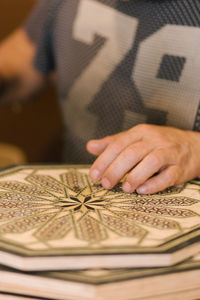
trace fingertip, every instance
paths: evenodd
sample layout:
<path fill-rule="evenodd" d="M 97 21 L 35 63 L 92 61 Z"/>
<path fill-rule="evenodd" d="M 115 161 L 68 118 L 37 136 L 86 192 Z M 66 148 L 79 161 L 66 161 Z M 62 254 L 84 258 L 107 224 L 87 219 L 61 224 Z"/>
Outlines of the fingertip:
<path fill-rule="evenodd" d="M 132 188 L 130 184 L 128 182 L 124 182 L 122 188 L 123 186 L 123 191 L 126 193 L 131 193 L 132 192 Z"/>
<path fill-rule="evenodd" d="M 111 183 L 105 176 L 102 180 L 102 186 L 106 189 L 111 189 L 112 187 Z"/>
<path fill-rule="evenodd" d="M 98 155 L 105 149 L 105 146 L 103 142 L 102 144 L 102 140 L 92 140 L 88 142 L 86 146 L 87 151 L 91 153 L 91 154 Z"/>
<path fill-rule="evenodd" d="M 136 189 L 137 193 L 142 195 L 149 194 L 149 192 L 146 186 L 144 185 L 142 186 L 141 186 Z"/>
<path fill-rule="evenodd" d="M 95 182 L 99 180 L 100 178 L 100 173 L 98 169 L 95 169 L 91 168 L 89 174 L 91 179 Z"/>
<path fill-rule="evenodd" d="M 91 152 L 97 149 L 98 147 L 98 145 L 96 141 L 94 140 L 89 141 L 86 145 L 86 149 L 90 152 Z"/>

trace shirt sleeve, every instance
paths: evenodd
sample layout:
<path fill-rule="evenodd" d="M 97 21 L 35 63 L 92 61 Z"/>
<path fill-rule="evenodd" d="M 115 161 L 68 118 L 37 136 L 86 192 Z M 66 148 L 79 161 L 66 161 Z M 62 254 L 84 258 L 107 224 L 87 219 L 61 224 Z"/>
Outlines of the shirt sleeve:
<path fill-rule="evenodd" d="M 43 73 L 48 73 L 55 69 L 54 57 L 53 44 L 52 33 L 54 20 L 56 16 L 57 8 L 60 2 L 56 0 L 38 0 L 36 5 L 31 14 L 25 22 L 24 24 L 24 28 L 30 38 L 36 46 L 36 54 L 34 63 L 36 68 Z"/>

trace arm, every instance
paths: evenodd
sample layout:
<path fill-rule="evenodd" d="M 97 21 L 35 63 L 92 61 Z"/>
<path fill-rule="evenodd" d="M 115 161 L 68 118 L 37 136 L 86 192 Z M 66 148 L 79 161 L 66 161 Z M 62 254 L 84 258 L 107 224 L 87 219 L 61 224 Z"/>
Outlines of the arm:
<path fill-rule="evenodd" d="M 14 101 L 25 100 L 31 97 L 36 93 L 44 86 L 45 82 L 45 76 L 40 73 L 34 66 L 34 60 L 36 49 L 35 45 L 31 41 L 28 37 L 24 29 L 18 29 L 5 40 L 0 44 L 0 103 L 8 103 Z"/>

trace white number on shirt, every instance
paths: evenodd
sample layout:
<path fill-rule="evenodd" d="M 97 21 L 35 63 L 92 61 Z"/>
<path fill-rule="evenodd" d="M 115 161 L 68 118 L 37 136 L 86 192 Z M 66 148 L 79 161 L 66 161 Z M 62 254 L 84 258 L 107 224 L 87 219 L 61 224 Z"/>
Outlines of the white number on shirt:
<path fill-rule="evenodd" d="M 63 101 L 64 108 L 65 114 L 66 112 L 65 121 L 73 130 L 75 135 L 83 137 L 91 137 L 95 131 L 97 120 L 96 116 L 88 111 L 87 108 L 104 83 L 115 69 L 131 48 L 133 44 L 137 27 L 138 20 L 136 19 L 121 13 L 112 8 L 92 0 L 82 0 L 80 2 L 76 18 L 73 29 L 73 38 L 89 45 L 93 44 L 95 35 L 98 35 L 106 39 L 104 44 L 92 61 L 75 82 L 68 95 L 66 101 Z"/>
<path fill-rule="evenodd" d="M 147 107 L 157 109 L 168 112 L 167 119 L 167 125 L 183 128 L 192 128 L 198 107 L 200 98 L 200 85 L 199 81 L 200 77 L 200 58 L 199 54 L 200 48 L 200 28 L 172 25 L 167 25 L 146 39 L 140 44 L 133 73 L 133 79 L 140 92 L 143 101 Z M 159 69 L 162 59 L 165 54 L 175 56 L 185 57 L 186 61 L 180 77 L 179 81 L 173 81 L 157 78 L 157 73 Z"/>

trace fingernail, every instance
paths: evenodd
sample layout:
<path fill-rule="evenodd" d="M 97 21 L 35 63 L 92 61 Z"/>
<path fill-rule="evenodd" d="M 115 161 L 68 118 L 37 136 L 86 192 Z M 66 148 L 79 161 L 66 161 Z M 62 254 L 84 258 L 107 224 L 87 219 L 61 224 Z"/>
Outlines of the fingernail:
<path fill-rule="evenodd" d="M 104 177 L 102 180 L 102 186 L 106 189 L 110 189 L 111 188 L 111 184 L 109 180 L 108 179 Z"/>
<path fill-rule="evenodd" d="M 100 172 L 96 169 L 95 169 L 91 171 L 90 174 L 90 175 L 93 181 L 94 180 L 95 181 L 99 179 Z"/>
<path fill-rule="evenodd" d="M 136 189 L 136 190 L 138 194 L 145 194 L 147 190 L 145 186 L 142 186 Z"/>
<path fill-rule="evenodd" d="M 123 188 L 124 192 L 130 193 L 132 188 L 131 189 L 131 185 L 127 182 L 126 181 L 123 185 Z"/>

